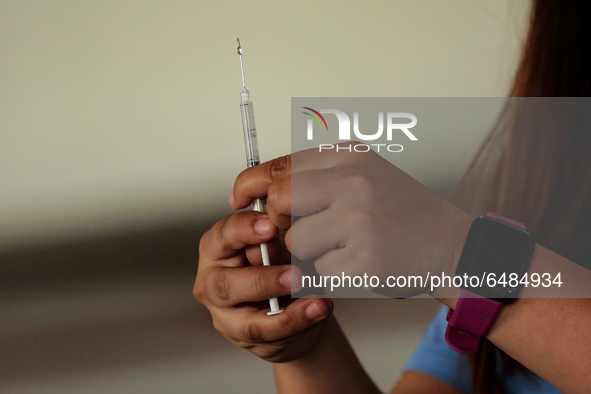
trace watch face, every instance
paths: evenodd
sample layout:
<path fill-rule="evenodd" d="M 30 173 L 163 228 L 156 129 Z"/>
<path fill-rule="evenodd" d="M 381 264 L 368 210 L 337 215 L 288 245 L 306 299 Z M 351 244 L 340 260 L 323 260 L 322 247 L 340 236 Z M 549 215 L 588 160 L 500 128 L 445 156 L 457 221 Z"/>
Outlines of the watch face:
<path fill-rule="evenodd" d="M 535 245 L 533 238 L 528 232 L 502 221 L 487 217 L 479 217 L 472 223 L 456 272 L 456 276 L 475 276 L 479 278 L 469 282 L 470 287 L 463 287 L 478 295 L 506 304 L 515 300 L 521 288 L 520 282 L 528 268 Z"/>

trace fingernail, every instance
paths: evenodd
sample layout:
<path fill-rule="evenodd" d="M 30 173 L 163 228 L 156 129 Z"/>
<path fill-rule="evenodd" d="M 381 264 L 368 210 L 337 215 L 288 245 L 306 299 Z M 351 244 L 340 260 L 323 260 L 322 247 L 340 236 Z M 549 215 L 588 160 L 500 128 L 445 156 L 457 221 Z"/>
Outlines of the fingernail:
<path fill-rule="evenodd" d="M 318 304 L 314 302 L 307 307 L 305 314 L 306 312 L 306 317 L 310 320 L 316 320 L 326 315 L 326 312 L 322 310 Z"/>
<path fill-rule="evenodd" d="M 257 233 L 261 235 L 266 235 L 270 232 L 271 228 L 271 224 L 270 220 L 266 217 L 263 217 L 258 219 L 255 223 L 254 228 Z"/>
<path fill-rule="evenodd" d="M 230 206 L 233 206 L 235 201 L 235 199 L 233 191 L 232 191 L 229 197 L 229 202 Z"/>
<path fill-rule="evenodd" d="M 290 269 L 281 274 L 279 280 L 281 285 L 285 288 L 291 289 L 292 287 L 292 283 L 295 284 L 295 279 L 292 274 L 292 270 Z"/>

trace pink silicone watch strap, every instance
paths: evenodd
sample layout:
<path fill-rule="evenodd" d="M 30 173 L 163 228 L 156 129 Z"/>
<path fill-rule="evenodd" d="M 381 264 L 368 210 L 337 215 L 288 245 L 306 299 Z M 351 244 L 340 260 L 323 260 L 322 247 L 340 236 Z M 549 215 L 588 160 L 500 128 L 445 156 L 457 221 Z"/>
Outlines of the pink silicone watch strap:
<path fill-rule="evenodd" d="M 526 226 L 522 223 L 499 214 L 493 212 L 489 212 L 485 215 L 488 217 L 499 220 L 514 226 L 523 230 L 526 230 Z"/>
<path fill-rule="evenodd" d="M 474 353 L 478 348 L 480 342 L 480 338 L 486 336 L 494 323 L 500 311 L 503 304 L 499 302 L 479 296 L 463 289 L 458 300 L 455 311 L 450 308 L 447 315 L 448 324 L 445 335 L 446 340 L 450 347 L 459 353 L 468 354 Z"/>
<path fill-rule="evenodd" d="M 448 325 L 445 334 L 445 338 L 449 346 L 457 352 L 465 354 L 471 354 L 476 352 L 479 346 L 481 338 L 486 336 L 494 324 L 504 304 L 478 295 L 462 288 L 455 310 L 449 309 L 447 316 Z M 486 216 L 505 222 L 521 229 L 526 230 L 525 224 L 492 212 L 488 212 Z"/>

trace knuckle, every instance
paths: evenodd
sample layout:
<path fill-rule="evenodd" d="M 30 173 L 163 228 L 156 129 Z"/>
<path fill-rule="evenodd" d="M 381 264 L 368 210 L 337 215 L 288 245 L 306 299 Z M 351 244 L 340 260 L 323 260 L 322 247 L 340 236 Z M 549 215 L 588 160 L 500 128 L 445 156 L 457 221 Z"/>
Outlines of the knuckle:
<path fill-rule="evenodd" d="M 282 156 L 272 161 L 269 169 L 270 179 L 276 179 L 282 176 L 291 169 L 291 156 Z"/>
<path fill-rule="evenodd" d="M 347 220 L 348 224 L 351 229 L 355 229 L 360 233 L 360 238 L 367 239 L 367 232 L 372 232 L 372 234 L 376 224 L 372 218 L 369 212 L 362 210 L 356 210 L 349 213 Z"/>
<path fill-rule="evenodd" d="M 223 269 L 218 269 L 214 275 L 213 282 L 213 286 L 212 290 L 216 298 L 222 301 L 227 301 L 230 297 L 230 292 L 228 278 L 226 271 Z"/>
<path fill-rule="evenodd" d="M 265 274 L 261 270 L 255 275 L 254 280 L 254 288 L 257 293 L 263 297 L 266 295 L 267 283 Z"/>
<path fill-rule="evenodd" d="M 283 327 L 287 327 L 289 332 L 289 335 L 293 335 L 298 333 L 303 330 L 302 329 L 301 325 L 299 320 L 293 317 L 292 315 L 284 313 L 282 317 L 281 318 L 281 323 Z"/>
<path fill-rule="evenodd" d="M 214 225 L 214 229 L 213 233 L 215 236 L 215 241 L 217 246 L 221 247 L 224 245 L 225 241 L 225 234 L 227 220 L 223 220 L 218 222 Z"/>
<path fill-rule="evenodd" d="M 339 190 L 347 191 L 348 200 L 359 201 L 365 201 L 374 197 L 375 189 L 371 179 L 366 175 L 357 171 L 353 168 L 344 165 L 338 167 L 337 172 L 338 175 L 334 181 L 334 186 Z"/>
<path fill-rule="evenodd" d="M 315 257 L 310 253 L 310 248 L 306 246 L 313 240 L 312 237 L 313 237 L 312 232 L 308 229 L 306 225 L 300 221 L 296 221 L 291 227 L 289 231 L 289 250 L 291 255 L 302 261 Z M 297 242 L 292 242 L 293 238 L 297 240 Z M 286 244 L 288 239 L 286 235 Z"/>
<path fill-rule="evenodd" d="M 271 206 L 280 205 L 281 202 L 285 200 L 285 196 L 290 195 L 289 190 L 286 190 L 287 188 L 286 182 L 278 181 L 279 182 L 274 182 L 269 185 L 267 193 L 267 204 Z"/>
<path fill-rule="evenodd" d="M 344 175 L 344 181 L 346 185 L 352 190 L 357 193 L 362 192 L 366 192 L 371 189 L 372 186 L 368 179 L 362 174 L 353 172 L 349 172 L 345 177 Z"/>
<path fill-rule="evenodd" d="M 269 203 L 277 198 L 277 196 L 281 193 L 282 187 L 282 186 L 281 182 L 273 182 L 268 186 L 267 197 L 267 203 Z"/>
<path fill-rule="evenodd" d="M 204 286 L 197 280 L 193 288 L 193 295 L 195 299 L 201 302 L 205 297 L 205 293 Z"/>
<path fill-rule="evenodd" d="M 199 255 L 202 256 L 209 243 L 209 239 L 211 234 L 211 230 L 203 234 L 204 235 L 200 238 L 199 245 Z"/>
<path fill-rule="evenodd" d="M 309 248 L 304 247 L 306 245 L 300 238 L 299 242 L 293 243 L 290 244 L 290 254 L 297 259 L 301 261 L 304 261 L 313 258 L 312 253 L 309 252 Z"/>
<path fill-rule="evenodd" d="M 223 334 L 224 331 L 222 326 L 221 326 L 219 321 L 216 319 L 212 319 L 212 323 L 215 330 Z"/>
<path fill-rule="evenodd" d="M 375 262 L 379 260 L 379 255 L 375 251 L 370 248 L 362 248 L 359 250 L 355 250 L 353 258 L 358 259 L 357 261 L 364 261 L 364 267 L 371 272 Z M 360 268 L 357 267 L 350 267 L 348 271 L 357 274 Z"/>
<path fill-rule="evenodd" d="M 264 351 L 258 356 L 265 360 L 269 362 L 276 363 L 282 362 L 284 358 L 284 348 L 281 346 L 271 346 L 273 347 L 268 347 L 264 349 Z"/>
<path fill-rule="evenodd" d="M 215 223 L 211 229 L 204 233 L 200 240 L 199 245 L 199 251 L 200 257 L 207 249 L 217 249 L 223 246 L 225 241 L 225 229 L 228 218 L 222 220 Z"/>
<path fill-rule="evenodd" d="M 264 334 L 262 329 L 259 323 L 255 321 L 249 323 L 244 326 L 244 335 L 246 342 L 251 343 L 262 343 L 266 342 Z"/>

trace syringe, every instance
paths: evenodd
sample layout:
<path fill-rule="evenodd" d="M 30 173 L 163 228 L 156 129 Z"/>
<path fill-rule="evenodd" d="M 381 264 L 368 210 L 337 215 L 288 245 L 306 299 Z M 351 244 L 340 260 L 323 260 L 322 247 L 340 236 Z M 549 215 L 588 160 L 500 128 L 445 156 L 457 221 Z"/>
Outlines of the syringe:
<path fill-rule="evenodd" d="M 260 164 L 254 113 L 253 106 L 249 92 L 245 85 L 244 70 L 242 56 L 242 50 L 239 39 L 237 38 L 238 45 L 237 49 L 240 59 L 243 87 L 241 94 L 241 109 L 243 130 L 246 153 L 247 167 L 249 168 Z M 276 297 L 269 299 L 270 310 L 266 315 L 275 315 L 284 311 L 280 308 Z M 267 266 L 271 265 L 266 242 L 260 245 L 262 255 L 263 265 Z M 262 212 L 266 212 L 265 204 L 262 198 L 256 198 L 252 207 L 254 211 Z"/>

